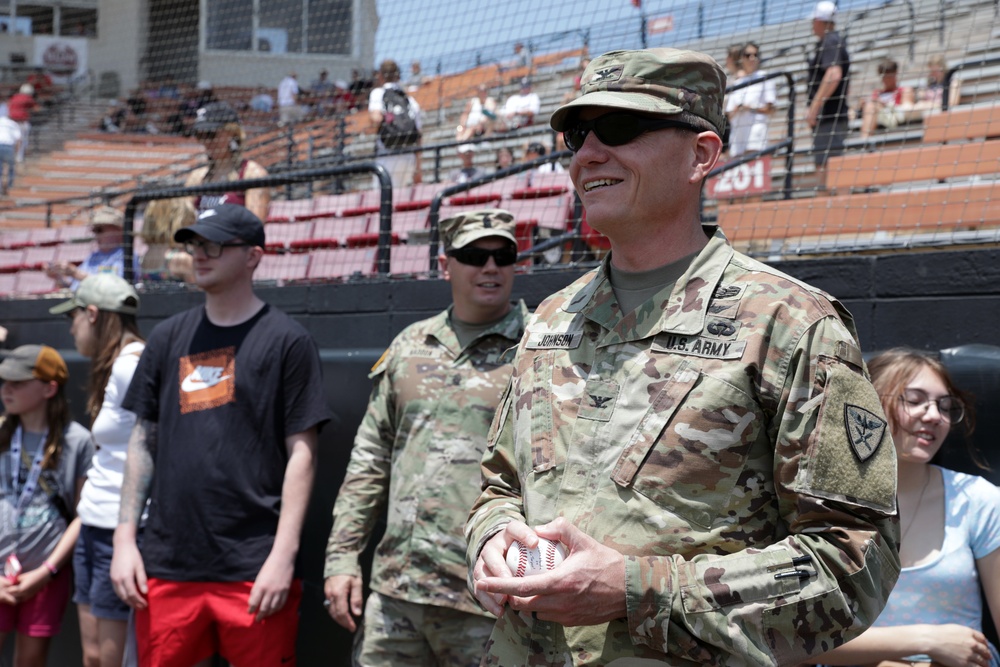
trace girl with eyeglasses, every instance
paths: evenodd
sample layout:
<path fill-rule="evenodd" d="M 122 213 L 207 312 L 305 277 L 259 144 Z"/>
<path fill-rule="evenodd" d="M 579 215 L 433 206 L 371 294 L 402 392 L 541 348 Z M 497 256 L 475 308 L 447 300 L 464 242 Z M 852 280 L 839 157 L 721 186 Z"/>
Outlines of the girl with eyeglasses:
<path fill-rule="evenodd" d="M 982 633 L 981 586 L 995 621 L 1000 625 L 1000 489 L 983 478 L 949 470 L 930 464 L 952 428 L 961 428 L 967 439 L 974 427 L 973 407 L 954 383 L 940 361 L 921 352 L 895 348 L 877 356 L 868 363 L 872 381 L 881 398 L 897 457 L 901 574 L 882 613 L 872 627 L 857 638 L 815 659 L 827 665 L 876 665 L 886 667 L 901 665 L 956 665 L 998 666 L 998 653 Z M 976 464 L 987 467 L 969 444 Z"/>
<path fill-rule="evenodd" d="M 762 80 L 765 72 L 759 70 L 760 58 L 759 47 L 752 42 L 746 44 L 741 51 L 739 63 L 742 74 L 739 78 L 731 82 L 729 86 L 759 79 L 761 80 L 726 94 L 726 113 L 730 122 L 730 155 L 735 158 L 744 153 L 761 150 L 767 146 L 767 135 L 769 119 L 776 102 L 775 79 Z"/>

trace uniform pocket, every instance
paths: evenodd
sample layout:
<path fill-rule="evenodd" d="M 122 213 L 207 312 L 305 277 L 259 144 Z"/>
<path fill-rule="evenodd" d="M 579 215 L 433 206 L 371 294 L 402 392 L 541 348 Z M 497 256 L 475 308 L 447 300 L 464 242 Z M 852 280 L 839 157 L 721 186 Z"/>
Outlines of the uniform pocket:
<path fill-rule="evenodd" d="M 658 505 L 699 526 L 707 528 L 719 517 L 743 471 L 749 453 L 763 426 L 763 413 L 752 398 L 732 385 L 694 370 L 675 373 L 676 382 L 668 383 L 654 401 L 632 440 L 648 442 L 647 453 L 635 473 L 632 483 L 633 489 Z"/>

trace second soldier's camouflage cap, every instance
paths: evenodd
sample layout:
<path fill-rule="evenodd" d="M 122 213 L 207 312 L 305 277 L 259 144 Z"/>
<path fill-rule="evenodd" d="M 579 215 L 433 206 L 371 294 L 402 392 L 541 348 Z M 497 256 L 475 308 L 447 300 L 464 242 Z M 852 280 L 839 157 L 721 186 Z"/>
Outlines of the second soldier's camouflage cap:
<path fill-rule="evenodd" d="M 556 110 L 551 117 L 550 124 L 557 132 L 565 130 L 569 120 L 579 108 L 596 107 L 612 110 L 628 110 L 663 116 L 684 115 L 689 120 L 703 119 L 721 136 L 725 129 L 724 96 L 726 84 L 725 72 L 712 57 L 699 52 L 666 48 L 654 48 L 642 50 L 609 52 L 593 60 L 582 75 L 580 96 Z"/>
<path fill-rule="evenodd" d="M 510 212 L 500 209 L 484 209 L 464 213 L 448 218 L 440 223 L 441 237 L 446 251 L 455 248 L 461 248 L 479 239 L 489 237 L 499 237 L 507 240 L 516 245 L 514 216 Z"/>

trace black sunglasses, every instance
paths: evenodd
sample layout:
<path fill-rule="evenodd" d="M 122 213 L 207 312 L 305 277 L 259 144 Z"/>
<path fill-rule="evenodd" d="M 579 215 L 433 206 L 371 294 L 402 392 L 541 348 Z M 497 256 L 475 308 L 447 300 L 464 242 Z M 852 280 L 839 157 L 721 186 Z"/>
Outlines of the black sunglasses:
<path fill-rule="evenodd" d="M 463 264 L 480 267 L 485 266 L 490 258 L 494 259 L 495 264 L 499 267 L 509 266 L 515 264 L 517 260 L 517 249 L 508 245 L 500 248 L 490 250 L 476 247 L 466 247 L 450 250 L 446 254 Z"/>
<path fill-rule="evenodd" d="M 701 131 L 692 125 L 672 119 L 651 118 L 626 112 L 612 112 L 588 121 L 578 121 L 563 131 L 565 146 L 575 153 L 581 149 L 588 135 L 592 130 L 603 144 L 613 147 L 627 144 L 642 134 L 656 130 L 674 128 L 697 132 Z"/>

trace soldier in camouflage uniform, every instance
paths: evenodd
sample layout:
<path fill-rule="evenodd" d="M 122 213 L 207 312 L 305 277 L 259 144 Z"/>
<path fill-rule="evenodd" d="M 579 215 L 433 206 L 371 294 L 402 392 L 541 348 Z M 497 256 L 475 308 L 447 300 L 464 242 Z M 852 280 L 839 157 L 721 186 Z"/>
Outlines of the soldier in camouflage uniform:
<path fill-rule="evenodd" d="M 528 312 L 523 302 L 512 304 L 510 300 L 517 251 L 512 214 L 501 210 L 483 210 L 447 219 L 441 226 L 446 253 L 441 259 L 445 278 L 451 282 L 453 305 L 433 318 L 413 324 L 400 333 L 372 370 L 374 387 L 334 509 L 334 523 L 326 551 L 325 590 L 333 619 L 353 632 L 362 604 L 361 574 L 358 559 L 383 508 L 388 510 L 387 529 L 375 555 L 360 663 L 366 665 L 436 665 L 466 667 L 479 664 L 494 619 L 475 604 L 466 589 L 464 522 L 481 489 L 479 469 L 488 430 L 510 375 L 509 360 L 501 361 L 502 354 L 520 339 Z"/>
<path fill-rule="evenodd" d="M 586 68 L 581 96 L 557 110 L 550 122 L 575 152 L 570 171 L 592 226 L 610 238 L 612 250 L 602 265 L 539 305 L 516 352 L 512 380 L 492 427 L 483 466 L 484 489 L 467 524 L 471 588 L 482 605 L 499 617 L 489 642 L 485 665 L 792 665 L 859 634 L 878 616 L 899 572 L 893 448 L 877 395 L 869 382 L 850 314 L 832 298 L 734 250 L 720 230 L 699 224 L 699 189 L 721 152 L 725 75 L 714 60 L 701 54 L 670 49 L 606 53 Z M 533 547 L 539 536 L 563 542 L 570 554 L 552 572 L 513 578 L 503 558 L 514 539 Z"/>

